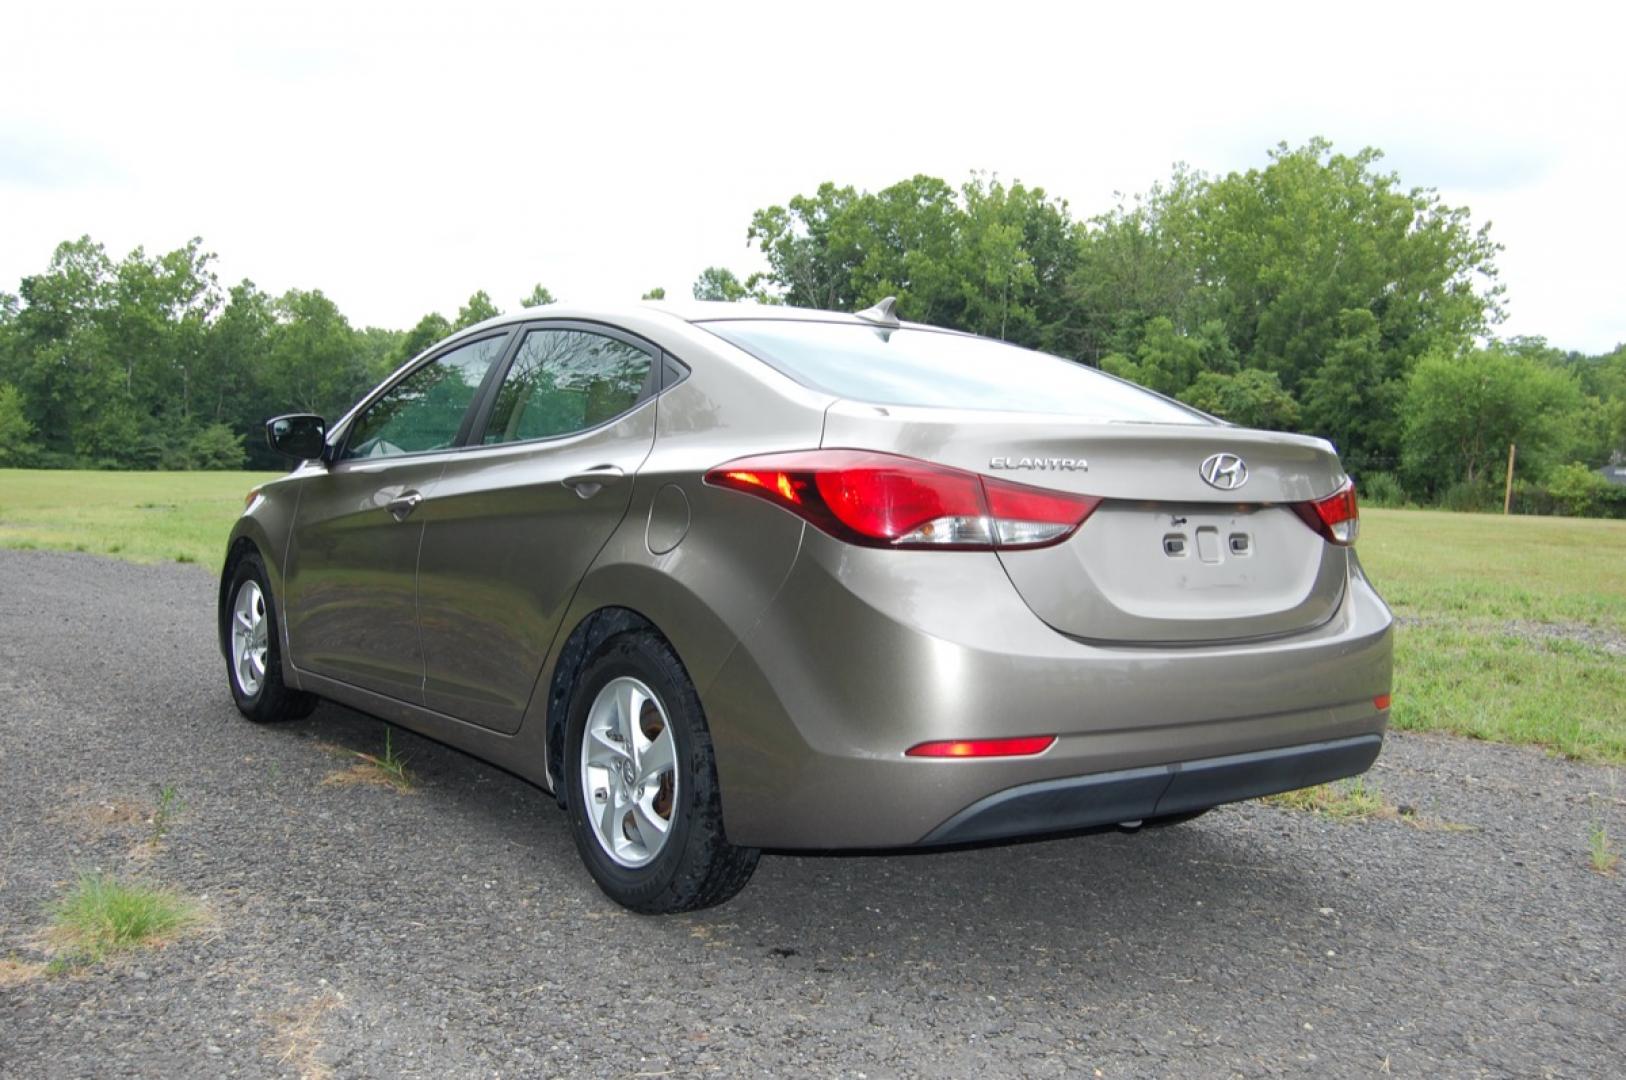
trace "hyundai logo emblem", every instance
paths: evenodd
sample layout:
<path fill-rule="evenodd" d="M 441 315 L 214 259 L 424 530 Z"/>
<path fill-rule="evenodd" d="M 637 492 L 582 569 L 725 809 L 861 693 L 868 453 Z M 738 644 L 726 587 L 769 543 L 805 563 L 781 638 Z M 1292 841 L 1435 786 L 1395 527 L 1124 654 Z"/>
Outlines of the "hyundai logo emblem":
<path fill-rule="evenodd" d="M 1236 490 L 1245 484 L 1248 478 L 1248 472 L 1245 462 L 1237 455 L 1226 451 L 1208 456 L 1199 466 L 1199 473 L 1203 480 L 1211 486 L 1224 491 Z"/>

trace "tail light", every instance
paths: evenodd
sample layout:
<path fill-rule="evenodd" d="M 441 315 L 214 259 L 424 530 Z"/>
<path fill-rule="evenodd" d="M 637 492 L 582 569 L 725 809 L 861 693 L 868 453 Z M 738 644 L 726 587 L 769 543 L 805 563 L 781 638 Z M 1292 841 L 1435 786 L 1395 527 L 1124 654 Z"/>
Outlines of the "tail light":
<path fill-rule="evenodd" d="M 1359 529 L 1359 510 L 1353 482 L 1346 480 L 1345 484 L 1332 494 L 1321 499 L 1292 504 L 1292 509 L 1313 529 L 1334 545 L 1347 546 L 1355 542 Z"/>
<path fill-rule="evenodd" d="M 916 549 L 957 550 L 1039 547 L 1058 543 L 1070 536 L 1099 504 L 1100 498 L 1052 491 L 983 477 L 978 474 L 897 455 L 857 450 L 820 450 L 783 453 L 742 459 L 719 466 L 705 476 L 706 483 L 761 497 L 794 513 L 841 540 L 865 546 Z"/>

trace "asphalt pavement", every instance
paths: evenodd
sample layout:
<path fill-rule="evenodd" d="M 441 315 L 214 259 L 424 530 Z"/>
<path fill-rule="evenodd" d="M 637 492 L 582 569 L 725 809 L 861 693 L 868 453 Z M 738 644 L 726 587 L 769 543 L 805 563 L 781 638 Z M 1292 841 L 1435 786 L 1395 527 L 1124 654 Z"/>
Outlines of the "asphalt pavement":
<path fill-rule="evenodd" d="M 1372 777 L 1386 797 L 1415 811 L 1413 818 L 1344 823 L 1255 803 L 1225 808 L 1181 827 L 923 855 L 765 856 L 752 884 L 733 902 L 700 914 L 655 919 L 627 914 L 602 896 L 579 864 L 564 818 L 547 795 L 504 773 L 405 732 L 392 739 L 419 780 L 414 793 L 326 782 L 360 752 L 383 749 L 384 724 L 330 704 L 298 724 L 257 728 L 235 714 L 214 640 L 215 580 L 198 566 L 136 566 L 85 555 L 0 550 L 0 1076 L 952 1076 L 1617 1076 L 1626 1071 L 1626 877 L 1588 869 L 1587 833 L 1599 816 L 1626 836 L 1626 781 L 1534 751 L 1438 737 L 1392 736 Z M 79 872 L 95 869 L 176 886 L 203 900 L 207 925 L 165 946 L 68 972 L 46 972 L 48 908 Z M 181 804 L 157 847 L 149 817 L 165 784 Z"/>

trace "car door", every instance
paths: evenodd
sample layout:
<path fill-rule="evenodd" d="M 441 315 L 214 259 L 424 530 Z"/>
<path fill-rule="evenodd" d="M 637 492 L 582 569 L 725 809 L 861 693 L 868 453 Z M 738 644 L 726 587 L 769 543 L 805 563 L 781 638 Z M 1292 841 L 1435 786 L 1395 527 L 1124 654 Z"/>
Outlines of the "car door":
<path fill-rule="evenodd" d="M 425 703 L 431 708 L 503 733 L 517 730 L 546 655 L 576 586 L 628 510 L 633 477 L 653 446 L 659 349 L 596 324 L 555 323 L 530 325 L 523 331 L 501 382 L 477 426 L 479 443 L 447 463 L 432 500 L 426 504 L 418 581 L 419 629 L 425 656 Z"/>
<path fill-rule="evenodd" d="M 423 654 L 417 631 L 416 570 L 423 523 L 421 504 L 433 497 L 436 481 L 469 432 L 480 388 L 493 373 L 511 335 L 506 331 L 454 346 L 411 371 L 369 402 L 351 421 L 329 466 L 303 481 L 285 568 L 286 613 L 291 658 L 299 669 L 406 701 L 422 703 Z"/>

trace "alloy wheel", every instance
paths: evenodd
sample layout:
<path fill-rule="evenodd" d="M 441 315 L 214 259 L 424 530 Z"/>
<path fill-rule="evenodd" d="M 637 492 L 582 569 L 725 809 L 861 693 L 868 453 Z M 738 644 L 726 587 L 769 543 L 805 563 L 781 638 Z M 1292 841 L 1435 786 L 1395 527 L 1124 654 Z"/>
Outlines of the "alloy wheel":
<path fill-rule="evenodd" d="M 645 683 L 624 675 L 611 680 L 596 696 L 586 718 L 579 772 L 586 817 L 601 848 L 616 864 L 631 869 L 650 864 L 665 846 L 673 824 L 678 792 L 675 745 L 671 725 L 661 701 Z"/>
<path fill-rule="evenodd" d="M 253 698 L 259 691 L 265 679 L 267 663 L 269 622 L 267 617 L 265 596 L 255 580 L 245 580 L 240 587 L 233 604 L 231 631 L 233 675 L 242 694 L 247 698 Z"/>

